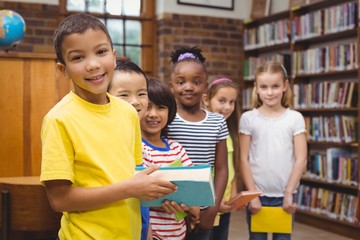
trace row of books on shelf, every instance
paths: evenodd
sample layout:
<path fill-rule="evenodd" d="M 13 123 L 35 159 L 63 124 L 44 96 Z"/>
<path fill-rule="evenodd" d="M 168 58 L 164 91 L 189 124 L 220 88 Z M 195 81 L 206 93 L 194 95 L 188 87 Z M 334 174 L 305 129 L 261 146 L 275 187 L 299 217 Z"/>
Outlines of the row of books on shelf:
<path fill-rule="evenodd" d="M 357 82 L 353 81 L 315 81 L 307 83 L 295 83 L 293 87 L 294 103 L 294 108 L 298 109 L 315 108 L 345 108 L 356 107 L 357 103 Z"/>
<path fill-rule="evenodd" d="M 280 44 L 289 42 L 288 31 L 288 19 L 284 20 L 280 20 L 258 26 L 260 27 L 245 29 L 244 32 L 244 49 L 247 50 Z"/>
<path fill-rule="evenodd" d="M 244 74 L 244 80 L 249 81 L 250 81 L 254 80 L 255 76 L 254 75 L 256 68 L 266 62 L 271 61 L 275 61 L 280 63 L 283 64 L 287 72 L 291 71 L 290 66 L 290 60 L 291 62 L 290 54 L 286 54 L 276 53 L 275 54 L 263 55 L 259 57 L 256 57 L 250 56 L 244 60 L 243 68 Z"/>
<path fill-rule="evenodd" d="M 345 143 L 350 143 L 357 142 L 357 137 L 358 122 L 356 116 L 335 114 L 331 116 L 304 116 L 307 135 L 309 141 L 322 142 Z"/>
<path fill-rule="evenodd" d="M 252 105 L 252 100 L 251 100 L 253 89 L 253 87 L 248 87 L 242 90 L 242 109 L 250 109 Z"/>
<path fill-rule="evenodd" d="M 358 197 L 351 195 L 320 188 L 313 187 L 301 184 L 298 189 L 298 198 L 297 203 L 298 207 L 302 210 L 324 215 L 332 219 L 336 219 L 341 221 L 345 221 L 351 223 L 358 223 Z"/>
<path fill-rule="evenodd" d="M 323 9 L 312 12 L 299 16 L 295 16 L 292 22 L 292 41 L 294 42 L 298 40 L 306 39 L 337 32 L 345 31 L 356 27 L 357 18 L 356 13 L 357 4 L 355 2 L 351 2 Z"/>
<path fill-rule="evenodd" d="M 293 62 L 292 69 L 292 76 L 307 74 L 318 74 L 326 72 L 342 71 L 354 69 L 358 69 L 358 59 L 357 48 L 358 50 L 357 42 L 350 42 L 348 43 L 339 43 L 331 45 L 327 45 L 323 47 L 314 48 L 310 48 L 306 50 L 300 51 L 295 51 L 292 55 Z"/>
<path fill-rule="evenodd" d="M 311 153 L 308 162 L 306 171 L 303 176 L 306 177 L 328 182 L 331 183 L 335 183 L 347 185 L 351 185 L 358 186 L 358 159 L 357 154 L 351 152 L 345 149 L 341 148 L 329 148 L 323 151 Z"/>

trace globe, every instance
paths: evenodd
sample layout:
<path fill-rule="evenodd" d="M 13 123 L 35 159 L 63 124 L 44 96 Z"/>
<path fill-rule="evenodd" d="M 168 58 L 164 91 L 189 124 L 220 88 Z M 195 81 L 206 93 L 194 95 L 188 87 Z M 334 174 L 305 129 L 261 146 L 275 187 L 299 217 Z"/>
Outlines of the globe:
<path fill-rule="evenodd" d="M 14 11 L 3 9 L 5 10 L 0 10 L 0 46 L 6 47 L 13 46 L 17 45 L 23 38 L 25 34 L 26 26 L 25 22 L 21 15 Z"/>

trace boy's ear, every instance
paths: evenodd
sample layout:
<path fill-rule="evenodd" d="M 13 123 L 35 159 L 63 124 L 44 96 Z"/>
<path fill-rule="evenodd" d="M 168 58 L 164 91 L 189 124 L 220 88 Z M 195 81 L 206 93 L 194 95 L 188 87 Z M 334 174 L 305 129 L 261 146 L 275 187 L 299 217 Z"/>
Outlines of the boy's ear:
<path fill-rule="evenodd" d="M 114 70 L 116 67 L 116 49 L 113 49 L 114 63 Z"/>
<path fill-rule="evenodd" d="M 58 62 L 57 61 L 56 66 L 61 75 L 66 79 L 70 79 L 70 75 L 68 73 L 66 69 L 66 66 L 62 63 Z"/>

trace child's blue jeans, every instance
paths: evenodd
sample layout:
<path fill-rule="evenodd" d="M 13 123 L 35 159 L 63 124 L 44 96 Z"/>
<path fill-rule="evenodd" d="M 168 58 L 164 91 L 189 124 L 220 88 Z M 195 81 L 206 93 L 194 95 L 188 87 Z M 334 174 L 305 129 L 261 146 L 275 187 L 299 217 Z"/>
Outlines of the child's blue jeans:
<path fill-rule="evenodd" d="M 246 213 L 247 217 L 247 221 L 249 229 L 249 239 L 252 240 L 267 240 L 267 234 L 269 233 L 255 232 L 251 232 L 251 215 L 249 210 L 247 209 Z M 273 197 L 259 196 L 262 206 L 282 206 L 283 202 L 283 197 Z M 291 234 L 277 233 L 273 233 L 273 240 L 290 240 L 291 238 Z M 293 226 L 294 224 L 294 213 L 292 217 L 293 221 Z M 295 195 L 293 195 L 293 200 L 295 203 Z"/>
<path fill-rule="evenodd" d="M 186 240 L 209 240 L 211 237 L 212 230 L 202 230 L 199 232 L 195 232 L 187 233 L 186 236 Z"/>
<path fill-rule="evenodd" d="M 222 214 L 221 213 L 220 218 L 219 225 L 214 227 L 212 230 L 212 233 L 211 240 L 226 240 L 228 239 L 229 229 L 231 214 L 230 212 Z"/>

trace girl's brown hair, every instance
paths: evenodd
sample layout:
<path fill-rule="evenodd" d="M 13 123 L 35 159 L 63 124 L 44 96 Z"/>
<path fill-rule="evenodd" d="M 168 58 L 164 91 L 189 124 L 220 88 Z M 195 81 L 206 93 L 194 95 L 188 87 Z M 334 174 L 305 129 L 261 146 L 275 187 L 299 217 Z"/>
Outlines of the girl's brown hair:
<path fill-rule="evenodd" d="M 261 74 L 266 72 L 267 73 L 281 73 L 282 78 L 284 83 L 288 81 L 288 77 L 287 72 L 283 65 L 277 62 L 271 61 L 270 61 L 263 64 L 258 67 L 257 68 L 255 72 L 255 79 L 254 86 L 252 94 L 252 107 L 255 108 L 261 107 L 263 103 L 260 98 L 256 92 L 256 86 L 257 77 Z M 286 90 L 283 95 L 281 102 L 282 106 L 286 108 L 290 107 L 291 109 L 292 105 L 292 91 L 290 87 L 290 83 L 288 83 L 288 86 Z"/>
<path fill-rule="evenodd" d="M 236 99 L 235 104 L 234 110 L 230 116 L 226 119 L 227 125 L 231 139 L 232 139 L 234 152 L 233 155 L 233 165 L 235 169 L 235 177 L 237 181 L 237 187 L 240 191 L 243 187 L 242 179 L 238 175 L 240 171 L 240 161 L 239 163 L 240 157 L 239 129 L 240 109 L 240 105 L 238 99 Z M 229 87 L 234 88 L 239 94 L 239 87 L 237 83 L 232 80 L 228 78 L 220 78 L 212 81 L 209 85 L 207 93 L 208 102 L 213 98 L 220 89 L 225 87 Z"/>

